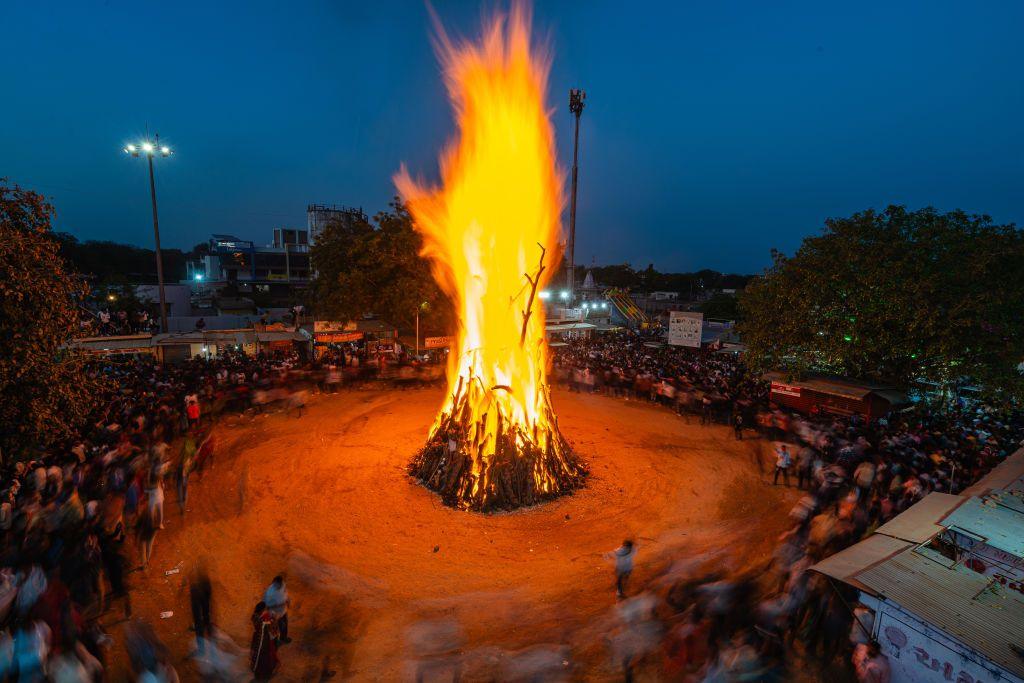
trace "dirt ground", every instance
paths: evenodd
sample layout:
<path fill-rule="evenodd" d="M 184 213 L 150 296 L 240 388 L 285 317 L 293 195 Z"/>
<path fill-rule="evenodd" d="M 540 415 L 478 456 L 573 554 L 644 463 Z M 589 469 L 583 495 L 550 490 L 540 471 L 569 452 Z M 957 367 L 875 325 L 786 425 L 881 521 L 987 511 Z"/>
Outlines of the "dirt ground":
<path fill-rule="evenodd" d="M 554 400 L 564 434 L 592 468 L 587 486 L 572 496 L 516 513 L 487 515 L 451 510 L 406 475 L 407 460 L 422 444 L 442 395 L 439 390 L 367 390 L 313 397 L 304 416 L 279 414 L 228 418 L 217 427 L 218 446 L 214 467 L 192 484 L 187 514 L 179 514 L 174 491 L 168 490 L 166 530 L 158 534 L 150 570 L 132 574 L 134 615 L 151 623 L 170 648 L 183 681 L 198 677 L 187 656 L 193 644 L 186 577 L 195 560 L 205 555 L 214 581 L 214 622 L 242 648 L 249 646 L 251 610 L 274 575 L 285 573 L 292 598 L 290 629 L 294 642 L 282 647 L 280 680 L 318 680 L 325 656 L 340 680 L 407 680 L 413 678 L 423 632 L 439 620 L 457 623 L 463 636 L 459 654 L 464 680 L 507 679 L 518 662 L 560 657 L 571 677 L 582 680 L 618 679 L 608 654 L 606 636 L 615 605 L 612 564 L 603 557 L 626 537 L 637 539 L 639 550 L 631 590 L 640 591 L 673 563 L 713 553 L 724 568 L 765 562 L 796 495 L 792 489 L 771 486 L 761 463 L 764 443 L 754 439 L 737 442 L 727 426 L 703 427 L 659 407 L 600 396 L 555 392 Z M 425 680 L 452 680 L 446 665 Z M 123 652 L 114 651 L 112 660 L 126 661 Z"/>

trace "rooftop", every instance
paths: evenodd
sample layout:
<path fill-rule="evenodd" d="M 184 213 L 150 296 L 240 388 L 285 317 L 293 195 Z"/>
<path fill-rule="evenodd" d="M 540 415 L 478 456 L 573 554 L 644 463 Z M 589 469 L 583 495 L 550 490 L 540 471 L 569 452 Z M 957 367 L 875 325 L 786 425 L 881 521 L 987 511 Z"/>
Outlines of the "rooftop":
<path fill-rule="evenodd" d="M 866 539 L 814 565 L 811 569 L 899 605 L 1017 676 L 1024 676 L 1024 660 L 1011 649 L 1011 644 L 1024 643 L 1024 594 L 1003 585 L 993 577 L 976 572 L 929 547 L 929 542 L 949 528 L 964 532 L 995 548 L 1024 560 L 1024 447 L 1012 455 L 962 495 L 933 493 L 884 525 Z"/>

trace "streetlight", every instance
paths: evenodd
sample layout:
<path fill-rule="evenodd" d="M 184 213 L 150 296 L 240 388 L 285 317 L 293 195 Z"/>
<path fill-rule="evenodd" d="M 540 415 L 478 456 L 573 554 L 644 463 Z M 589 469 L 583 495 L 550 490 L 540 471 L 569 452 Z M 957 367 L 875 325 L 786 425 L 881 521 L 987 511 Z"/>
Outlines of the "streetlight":
<path fill-rule="evenodd" d="M 155 188 L 153 158 L 158 154 L 162 157 L 169 157 L 172 153 L 171 147 L 159 144 L 159 136 L 155 135 L 155 141 L 145 140 L 138 144 L 129 144 L 125 146 L 124 151 L 134 157 L 145 155 L 148 162 L 155 243 L 155 254 L 157 267 L 161 328 L 163 334 L 168 331 L 162 258 L 158 222 L 157 202 Z"/>
<path fill-rule="evenodd" d="M 569 108 L 575 119 L 575 128 L 571 194 L 570 218 L 569 255 L 569 266 L 567 284 L 570 296 L 574 293 L 574 263 L 575 229 L 577 194 L 578 162 L 579 125 L 586 97 L 584 90 L 574 88 L 569 91 Z"/>

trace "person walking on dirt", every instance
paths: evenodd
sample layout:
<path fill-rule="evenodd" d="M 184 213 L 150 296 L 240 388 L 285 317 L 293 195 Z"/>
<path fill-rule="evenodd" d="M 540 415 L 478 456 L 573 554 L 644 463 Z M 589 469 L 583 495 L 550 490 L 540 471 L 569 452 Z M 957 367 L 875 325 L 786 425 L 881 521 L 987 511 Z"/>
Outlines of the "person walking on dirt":
<path fill-rule="evenodd" d="M 783 443 L 778 445 L 776 449 L 777 459 L 774 474 L 773 485 L 777 485 L 780 472 L 783 474 L 784 481 L 787 488 L 790 484 L 788 473 L 792 460 L 787 445 Z"/>
<path fill-rule="evenodd" d="M 277 626 L 278 635 L 277 642 L 286 644 L 292 641 L 288 634 L 288 609 L 290 601 L 283 577 L 278 574 L 266 590 L 263 599 L 267 609 L 274 618 Z"/>
<path fill-rule="evenodd" d="M 805 445 L 798 451 L 796 460 L 798 483 L 798 488 L 803 489 L 805 482 L 809 490 L 812 482 L 812 475 L 815 452 L 810 446 Z"/>
<path fill-rule="evenodd" d="M 205 560 L 201 559 L 196 565 L 189 579 L 189 585 L 190 603 L 198 652 L 203 653 L 205 649 L 205 641 L 212 636 L 212 587 Z"/>
<path fill-rule="evenodd" d="M 736 440 L 743 440 L 742 432 L 744 425 L 743 416 L 741 412 L 737 411 L 734 415 L 733 422 L 735 437 Z"/>
<path fill-rule="evenodd" d="M 277 652 L 278 633 L 277 628 L 278 624 L 264 602 L 260 601 L 256 606 L 252 615 L 251 619 L 254 630 L 250 645 L 250 669 L 254 675 L 256 680 L 268 680 L 278 671 L 280 664 Z"/>
<path fill-rule="evenodd" d="M 197 451 L 196 436 L 194 430 L 190 429 L 185 436 L 176 473 L 176 481 L 179 507 L 182 515 L 185 514 L 188 496 L 188 487 L 189 479 L 193 466 Z"/>
<path fill-rule="evenodd" d="M 632 572 L 634 564 L 634 560 L 637 550 L 635 543 L 629 539 L 622 541 L 622 545 L 610 554 L 615 561 L 616 585 L 616 592 L 619 599 L 624 598 L 628 580 Z"/>
<path fill-rule="evenodd" d="M 153 546 L 158 527 L 154 519 L 151 507 L 147 505 L 140 513 L 136 528 L 136 539 L 140 550 L 141 568 L 143 571 L 147 568 L 152 555 Z"/>

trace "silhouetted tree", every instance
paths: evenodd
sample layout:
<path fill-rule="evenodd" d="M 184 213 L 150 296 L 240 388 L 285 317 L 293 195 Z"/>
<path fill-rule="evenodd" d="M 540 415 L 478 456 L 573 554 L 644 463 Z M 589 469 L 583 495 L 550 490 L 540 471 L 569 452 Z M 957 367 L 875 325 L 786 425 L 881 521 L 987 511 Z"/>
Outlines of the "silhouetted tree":
<path fill-rule="evenodd" d="M 50 221 L 54 210 L 40 194 L 7 184 L 6 179 L 0 179 L 0 442 L 6 455 L 28 453 L 71 435 L 86 417 L 91 407 L 92 386 L 81 357 L 62 348 L 75 334 L 79 325 L 78 304 L 88 292 L 84 280 L 70 271 L 51 232 Z"/>
<path fill-rule="evenodd" d="M 1013 225 L 994 225 L 988 216 L 969 215 L 959 211 L 940 213 L 931 208 L 915 211 L 894 205 L 881 212 L 869 210 L 847 218 L 827 220 L 822 235 L 807 238 L 791 258 L 774 251 L 772 267 L 749 284 L 739 302 L 745 318 L 739 327 L 753 366 L 801 371 L 814 368 L 856 377 L 906 384 L 918 378 L 948 386 L 966 380 L 980 382 L 989 392 L 1005 389 L 1024 396 L 1024 381 L 1017 367 L 1024 358 L 1024 235 Z"/>
<path fill-rule="evenodd" d="M 314 309 L 319 317 L 344 321 L 358 319 L 367 314 L 379 315 L 401 329 L 410 330 L 414 325 L 417 307 L 420 307 L 421 327 L 441 331 L 451 330 L 452 307 L 432 278 L 429 264 L 420 254 L 422 239 L 413 228 L 412 219 L 404 205 L 397 198 L 390 203 L 390 210 L 377 213 L 371 222 L 359 219 L 328 224 L 317 239 L 311 250 L 312 263 L 317 273 L 311 288 Z"/>

